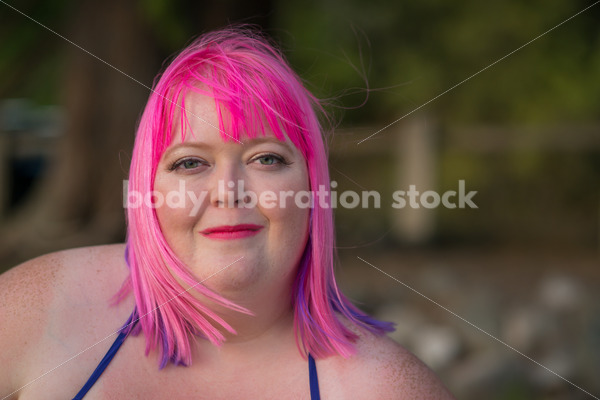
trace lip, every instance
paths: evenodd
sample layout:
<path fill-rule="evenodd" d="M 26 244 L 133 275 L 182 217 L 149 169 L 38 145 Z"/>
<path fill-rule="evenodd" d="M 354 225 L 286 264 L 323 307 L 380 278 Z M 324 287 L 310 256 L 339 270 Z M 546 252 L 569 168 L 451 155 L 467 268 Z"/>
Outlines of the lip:
<path fill-rule="evenodd" d="M 237 225 L 225 225 L 208 228 L 199 232 L 202 235 L 208 238 L 216 240 L 226 240 L 239 239 L 253 236 L 259 233 L 264 227 L 260 225 L 250 224 L 241 224 Z"/>

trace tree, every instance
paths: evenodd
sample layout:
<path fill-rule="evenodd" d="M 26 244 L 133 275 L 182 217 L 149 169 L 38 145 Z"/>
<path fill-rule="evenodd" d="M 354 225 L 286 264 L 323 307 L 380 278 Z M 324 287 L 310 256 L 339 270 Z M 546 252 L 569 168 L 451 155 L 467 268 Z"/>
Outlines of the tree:
<path fill-rule="evenodd" d="M 147 90 L 79 48 L 62 42 L 65 59 L 60 85 L 62 102 L 68 116 L 65 131 L 57 154 L 45 179 L 2 229 L 1 255 L 19 259 L 46 252 L 68 247 L 111 242 L 123 237 L 124 223 L 121 196 L 121 181 L 127 173 L 127 156 L 132 146 L 136 118 L 147 96 Z M 150 39 L 149 30 L 132 2 L 113 0 L 103 1 L 101 8 L 95 0 L 73 2 L 68 18 L 67 38 L 74 38 L 78 45 L 122 71 L 149 85 L 157 64 L 157 52 Z"/>

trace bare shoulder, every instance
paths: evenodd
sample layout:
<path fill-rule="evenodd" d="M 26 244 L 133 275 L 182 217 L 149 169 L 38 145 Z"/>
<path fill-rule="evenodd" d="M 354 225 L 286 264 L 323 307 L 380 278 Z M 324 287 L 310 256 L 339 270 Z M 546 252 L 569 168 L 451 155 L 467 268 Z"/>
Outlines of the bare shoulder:
<path fill-rule="evenodd" d="M 378 337 L 371 335 L 362 335 L 357 347 L 357 355 L 363 365 L 368 366 L 370 373 L 368 379 L 376 385 L 381 394 L 378 398 L 409 399 L 421 398 L 434 399 L 453 399 L 453 397 L 438 378 L 426 365 L 410 352 L 386 336 Z"/>
<path fill-rule="evenodd" d="M 117 279 L 122 282 L 126 273 L 122 266 L 124 244 L 88 247 L 61 251 L 36 258 L 26 262 L 9 270 L 0 276 L 0 318 L 3 322 L 0 326 L 0 333 L 3 337 L 9 331 L 33 332 L 24 329 L 30 325 L 43 326 L 47 318 L 49 309 L 56 304 L 55 298 L 89 297 L 108 288 L 113 288 Z"/>
<path fill-rule="evenodd" d="M 116 280 L 122 281 L 126 275 L 123 258 L 124 244 L 88 247 L 66 250 L 38 257 L 15 267 L 0 275 L 0 316 L 3 322 L 9 321 L 15 324 L 40 323 L 57 296 L 70 297 L 79 295 L 85 296 L 93 296 L 95 292 L 114 287 Z M 2 323 L 2 327 L 6 328 L 10 325 Z"/>
<path fill-rule="evenodd" d="M 61 251 L 41 256 L 17 266 L 0 275 L 0 305 L 4 307 L 8 306 L 12 309 L 23 311 L 30 311 L 34 314 L 41 308 L 48 304 L 49 298 L 58 291 L 66 289 L 65 285 L 72 281 L 92 273 L 99 275 L 114 273 L 111 269 L 118 263 L 118 259 L 123 258 L 124 244 L 111 245 L 86 247 Z"/>
<path fill-rule="evenodd" d="M 0 392 L 4 392 L 17 385 L 21 379 L 20 370 L 24 374 L 31 359 L 30 355 L 46 344 L 49 329 L 60 325 L 67 319 L 78 319 L 84 314 L 77 312 L 78 304 L 86 303 L 89 310 L 92 303 L 106 303 L 105 297 L 119 287 L 118 279 L 122 282 L 127 273 L 122 264 L 124 245 L 108 245 L 67 250 L 45 255 L 26 262 L 9 270 L 0 276 L 0 345 L 0 365 L 12 365 L 10 376 L 0 374 Z"/>
<path fill-rule="evenodd" d="M 340 398 L 368 399 L 372 398 L 383 399 L 432 399 L 449 400 L 454 398 L 435 374 L 422 362 L 410 352 L 386 336 L 378 336 L 362 333 L 356 344 L 356 354 L 347 359 L 336 357 L 329 361 L 331 369 L 337 371 L 340 386 L 337 391 L 341 394 Z"/>

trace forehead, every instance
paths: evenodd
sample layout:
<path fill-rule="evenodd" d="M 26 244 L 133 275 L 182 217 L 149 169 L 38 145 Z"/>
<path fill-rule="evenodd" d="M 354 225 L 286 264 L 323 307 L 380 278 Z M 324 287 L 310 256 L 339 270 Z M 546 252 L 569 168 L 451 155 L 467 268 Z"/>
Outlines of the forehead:
<path fill-rule="evenodd" d="M 252 145 L 271 142 L 283 145 L 296 154 L 300 152 L 284 132 L 283 137 L 277 137 L 262 116 L 252 116 L 261 120 L 244 121 L 240 127 L 240 121 L 232 121 L 235 119 L 223 105 L 218 105 L 214 97 L 191 90 L 181 97 L 177 103 L 177 110 L 173 119 L 171 134 L 168 147 L 199 142 L 210 144 L 226 144 Z"/>

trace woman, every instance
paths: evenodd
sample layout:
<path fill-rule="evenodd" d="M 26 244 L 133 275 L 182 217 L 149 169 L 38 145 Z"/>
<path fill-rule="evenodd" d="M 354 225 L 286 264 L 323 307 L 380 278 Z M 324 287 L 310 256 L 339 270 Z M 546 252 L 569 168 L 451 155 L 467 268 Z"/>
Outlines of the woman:
<path fill-rule="evenodd" d="M 268 42 L 252 32 L 232 29 L 203 35 L 176 57 L 157 81 L 141 119 L 132 156 L 128 192 L 128 244 L 70 250 L 45 256 L 22 265 L 1 276 L 1 365 L 6 366 L 0 380 L 0 394 L 20 399 L 110 399 L 114 398 L 243 399 L 271 398 L 376 399 L 452 398 L 435 376 L 417 359 L 384 335 L 393 325 L 373 319 L 356 308 L 338 291 L 333 274 L 334 235 L 331 209 L 324 201 L 306 201 L 306 195 L 329 186 L 326 153 L 317 116 L 318 104 L 278 52 Z"/>

